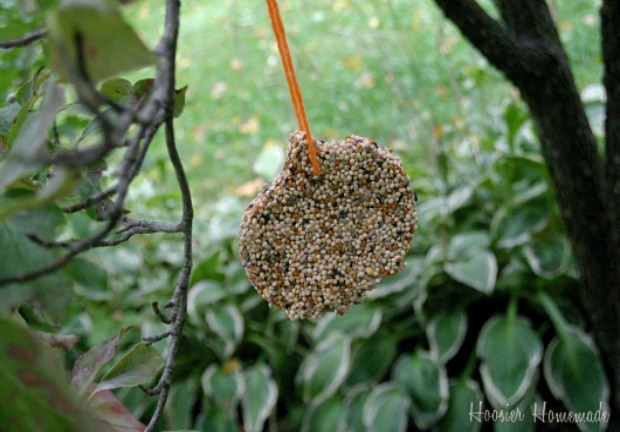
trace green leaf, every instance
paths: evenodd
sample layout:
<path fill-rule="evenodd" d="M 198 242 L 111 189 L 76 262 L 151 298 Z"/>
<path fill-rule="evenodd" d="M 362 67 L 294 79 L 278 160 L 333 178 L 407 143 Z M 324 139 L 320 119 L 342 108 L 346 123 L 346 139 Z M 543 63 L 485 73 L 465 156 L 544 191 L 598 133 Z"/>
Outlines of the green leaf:
<path fill-rule="evenodd" d="M 460 380 L 456 381 L 452 381 L 449 386 L 449 399 L 447 411 L 437 424 L 433 427 L 433 431 L 440 432 L 475 432 L 480 431 L 483 419 L 477 420 L 475 412 L 483 410 L 483 397 L 477 384 L 471 380 Z"/>
<path fill-rule="evenodd" d="M 463 261 L 458 261 L 447 264 L 445 269 L 448 274 L 455 280 L 471 287 L 485 294 L 491 294 L 494 288 L 498 270 L 496 257 L 491 251 L 485 251 Z"/>
<path fill-rule="evenodd" d="M 486 395 L 492 406 L 496 409 L 510 409 L 518 404 L 528 391 L 535 384 L 534 380 L 538 366 L 542 358 L 543 349 L 541 340 L 537 333 L 533 330 L 529 321 L 523 317 L 507 316 L 509 317 L 495 316 L 487 321 L 480 332 L 477 344 L 477 352 L 482 361 L 480 371 Z"/>
<path fill-rule="evenodd" d="M 474 191 L 474 187 L 470 185 L 459 187 L 450 193 L 445 202 L 446 206 L 445 210 L 450 214 L 461 208 L 470 201 Z"/>
<path fill-rule="evenodd" d="M 226 297 L 227 293 L 224 287 L 221 283 L 209 280 L 203 280 L 193 285 L 190 289 L 188 295 L 188 315 L 192 323 L 196 325 L 202 325 L 204 321 L 202 317 L 206 309 L 213 304 Z"/>
<path fill-rule="evenodd" d="M 346 381 L 347 386 L 353 385 L 367 381 L 375 382 L 380 380 L 388 370 L 396 356 L 398 348 L 396 338 L 391 335 L 380 333 L 364 341 L 355 342 L 354 347 L 349 375 Z"/>
<path fill-rule="evenodd" d="M 104 81 L 101 85 L 100 92 L 110 100 L 117 103 L 125 103 L 130 99 L 132 95 L 133 85 L 128 80 L 121 78 L 114 78 Z"/>
<path fill-rule="evenodd" d="M 364 404 L 364 413 L 363 422 L 369 432 L 385 432 L 383 431 L 403 432 L 407 430 L 408 419 L 407 412 L 411 402 L 405 393 L 395 383 L 384 383 L 375 387 Z"/>
<path fill-rule="evenodd" d="M 130 329 L 124 327 L 118 334 L 106 340 L 80 356 L 78 358 L 74 364 L 72 375 L 72 384 L 79 389 L 80 394 L 84 394 L 95 378 L 100 369 L 112 359 L 115 354 L 120 342 L 121 337 Z"/>
<path fill-rule="evenodd" d="M 470 232 L 460 233 L 451 238 L 448 248 L 448 258 L 451 260 L 461 260 L 465 258 L 469 258 L 482 252 L 486 252 L 489 248 L 491 244 L 491 240 L 488 232 L 482 231 L 472 231 Z"/>
<path fill-rule="evenodd" d="M 178 429 L 177 432 L 181 432 L 181 428 L 192 423 L 194 416 L 194 409 L 199 392 L 197 380 L 193 374 L 192 377 L 183 381 L 174 383 L 170 390 L 170 395 L 165 408 L 165 415 L 167 420 L 166 427 L 173 429 Z M 179 374 L 179 369 L 175 368 L 176 374 Z"/>
<path fill-rule="evenodd" d="M 529 117 L 528 113 L 515 104 L 511 102 L 506 108 L 504 112 L 504 120 L 507 127 L 507 137 L 508 143 L 511 148 L 514 148 L 515 140 L 517 134 L 521 128 L 527 121 Z"/>
<path fill-rule="evenodd" d="M 216 405 L 209 403 L 205 403 L 201 413 L 201 419 L 196 426 L 202 431 L 215 432 L 239 432 L 239 426 L 237 423 L 235 413 L 229 410 L 226 410 Z"/>
<path fill-rule="evenodd" d="M 222 259 L 222 253 L 218 250 L 200 261 L 196 265 L 191 278 L 191 284 L 204 280 L 223 281 L 225 280 L 225 276 L 223 272 Z"/>
<path fill-rule="evenodd" d="M 425 430 L 429 428 L 441 418 L 446 411 L 448 402 L 448 381 L 446 372 L 442 364 L 432 357 L 430 353 L 418 349 L 413 356 L 407 355 L 402 356 L 396 363 L 393 374 L 393 380 L 403 387 L 411 399 L 411 405 L 414 422 L 419 429 Z"/>
<path fill-rule="evenodd" d="M 227 345 L 225 352 L 227 356 L 232 354 L 233 350 L 242 339 L 244 331 L 244 320 L 237 306 L 230 304 L 218 305 L 207 311 L 206 318 L 208 324 L 213 332 L 219 336 Z"/>
<path fill-rule="evenodd" d="M 326 338 L 333 333 L 339 332 L 348 336 L 353 339 L 356 338 L 366 338 L 373 334 L 378 328 L 381 323 L 383 313 L 379 307 L 370 303 L 364 303 L 353 308 L 344 315 L 340 316 L 334 313 L 325 314 L 317 323 L 311 334 L 315 342 Z"/>
<path fill-rule="evenodd" d="M 319 403 L 315 402 L 309 405 L 305 412 L 301 429 L 302 432 L 343 432 L 351 429 L 346 429 L 346 412 L 343 408 L 341 397 L 333 396 Z"/>
<path fill-rule="evenodd" d="M 20 178 L 35 171 L 39 164 L 32 160 L 38 155 L 47 142 L 48 133 L 52 125 L 58 111 L 65 103 L 64 89 L 57 84 L 53 83 L 48 86 L 40 111 L 30 114 L 15 141 L 8 156 L 0 165 L 0 193 L 4 192 L 9 186 Z"/>
<path fill-rule="evenodd" d="M 528 263 L 535 274 L 545 279 L 552 279 L 561 275 L 567 271 L 571 255 L 570 246 L 565 238 L 557 235 L 551 238 L 536 240 L 525 245 L 523 250 Z"/>
<path fill-rule="evenodd" d="M 78 140 L 78 143 L 83 145 L 88 143 L 87 139 L 92 135 L 95 135 L 97 140 L 100 137 L 97 135 L 101 130 L 101 122 L 99 118 L 96 117 L 91 120 L 83 130 Z M 112 108 L 103 111 L 107 117 L 114 118 L 115 114 Z"/>
<path fill-rule="evenodd" d="M 352 387 L 347 390 L 345 399 L 343 404 L 347 414 L 347 423 L 349 431 L 363 431 L 365 428 L 363 421 L 364 406 L 372 390 L 371 383 L 365 382 Z"/>
<path fill-rule="evenodd" d="M 158 351 L 150 345 L 143 343 L 138 343 L 117 362 L 105 375 L 97 386 L 94 392 L 113 389 L 123 387 L 131 387 L 146 383 L 153 379 L 165 363 Z"/>
<path fill-rule="evenodd" d="M 351 343 L 349 338 L 339 333 L 335 333 L 317 345 L 312 353 L 304 359 L 296 379 L 301 386 L 304 401 L 312 401 L 319 403 L 335 393 L 339 387 L 345 380 L 350 368 L 351 347 Z"/>
<path fill-rule="evenodd" d="M 47 205 L 34 210 L 30 210 L 21 212 L 8 219 L 0 220 L 0 246 L 5 250 L 10 250 L 14 253 L 4 256 L 0 263 L 0 274 L 7 276 L 20 273 L 36 268 L 50 260 L 55 254 L 31 241 L 28 236 L 35 235 L 45 239 L 54 238 L 63 227 L 65 223 L 65 218 L 61 209 L 54 205 Z M 0 204 L 6 204 L 6 197 L 0 197 Z"/>
<path fill-rule="evenodd" d="M 88 405 L 89 409 L 97 419 L 107 427 L 105 431 L 124 432 L 144 432 L 145 425 L 141 423 L 136 419 L 128 408 L 110 391 L 105 390 L 97 393 L 90 399 Z"/>
<path fill-rule="evenodd" d="M 88 415 L 78 399 L 56 357 L 51 355 L 51 351 L 25 328 L 5 316 L 0 315 L 0 365 L 0 406 L 0 425 L 6 426 L 13 430 L 23 432 L 55 431 L 69 432 L 96 431 L 101 430 L 92 418 Z"/>
<path fill-rule="evenodd" d="M 549 219 L 549 207 L 547 197 L 543 195 L 523 202 L 516 202 L 498 212 L 492 222 L 491 229 L 497 242 L 497 246 L 501 248 L 510 248 L 524 244 L 530 240 L 532 234 L 537 232 L 544 228 L 548 223 Z M 534 192 L 537 192 L 537 187 L 534 187 Z"/>
<path fill-rule="evenodd" d="M 33 210 L 21 212 L 6 220 L 0 220 L 0 250 L 11 251 L 0 259 L 0 275 L 5 277 L 19 275 L 37 269 L 50 262 L 58 256 L 58 252 L 40 246 L 32 241 L 29 236 L 34 234 L 45 239 L 54 238 L 65 222 L 64 215 L 58 207 L 49 205 Z M 0 291 L 0 309 L 10 308 L 35 300 L 45 307 L 45 312 L 56 318 L 61 318 L 66 311 L 66 306 L 71 299 L 72 293 L 68 288 L 71 284 L 63 272 L 43 277 L 27 284 L 16 284 L 3 287 Z M 0 208 L 4 197 L 0 197 Z"/>
<path fill-rule="evenodd" d="M 536 393 L 536 388 L 532 387 L 528 393 L 516 406 L 506 409 L 498 410 L 499 416 L 504 415 L 504 421 L 497 421 L 493 423 L 494 432 L 535 432 L 534 415 L 534 411 L 538 405 L 533 405 L 534 397 Z"/>
<path fill-rule="evenodd" d="M 569 410 L 576 413 L 598 412 L 603 413 L 609 413 L 609 399 L 610 391 L 599 352 L 591 338 L 577 327 L 566 325 L 565 329 L 554 338 L 547 348 L 544 359 L 544 375 L 547 383 L 554 396 L 562 401 Z M 599 431 L 604 430 L 605 424 L 583 422 L 577 424 L 582 431 Z"/>
<path fill-rule="evenodd" d="M 114 295 L 108 288 L 108 272 L 96 263 L 90 260 L 78 257 L 73 259 L 67 266 L 67 272 L 76 283 L 75 289 L 76 293 L 88 299 L 97 301 L 108 300 Z"/>
<path fill-rule="evenodd" d="M 4 204 L 0 209 L 0 220 L 6 219 L 17 213 L 51 204 L 71 193 L 78 181 L 78 177 L 73 169 L 58 168 L 44 186 L 38 190 L 36 194 L 22 194 L 8 199 L 4 197 Z"/>
<path fill-rule="evenodd" d="M 137 81 L 133 86 L 132 97 L 131 104 L 137 108 L 141 107 L 149 100 L 152 95 L 154 90 L 155 80 L 151 78 L 141 80 Z"/>
<path fill-rule="evenodd" d="M 443 364 L 450 360 L 458 351 L 462 344 L 467 330 L 467 316 L 463 310 L 457 310 L 452 312 L 439 314 L 433 317 L 427 326 L 426 331 L 429 342 L 431 353 Z"/>
<path fill-rule="evenodd" d="M 285 157 L 284 152 L 280 146 L 272 142 L 267 142 L 257 157 L 253 165 L 253 171 L 264 178 L 269 179 L 273 178 L 282 168 Z"/>
<path fill-rule="evenodd" d="M 213 364 L 208 367 L 202 375 L 201 380 L 203 391 L 207 396 L 211 397 L 214 402 L 223 408 L 230 409 L 237 403 L 246 388 L 242 371 L 236 363 L 234 367 L 230 367 L 230 361 L 227 364 L 220 366 Z"/>
<path fill-rule="evenodd" d="M 408 289 L 417 289 L 417 284 L 414 283 L 420 274 L 420 267 L 416 262 L 414 257 L 406 259 L 407 266 L 401 271 L 394 275 L 388 277 L 383 280 L 378 287 L 369 291 L 366 297 L 368 299 L 374 299 L 386 297 L 392 294 L 398 293 Z"/>
<path fill-rule="evenodd" d="M 20 105 L 17 103 L 12 103 L 4 107 L 0 108 L 0 136 L 6 134 L 10 129 L 20 109 Z"/>
<path fill-rule="evenodd" d="M 58 8 L 51 12 L 47 18 L 47 25 L 52 65 L 61 76 L 70 79 L 80 73 L 79 57 L 83 58 L 85 69 L 90 79 L 95 82 L 133 70 L 154 64 L 156 58 L 145 46 L 133 30 L 123 19 L 115 3 L 104 0 L 63 0 Z"/>
<path fill-rule="evenodd" d="M 183 112 L 185 105 L 186 97 L 186 93 L 189 86 L 185 86 L 181 88 L 176 90 L 175 89 L 174 100 L 173 116 L 176 118 L 180 117 Z"/>
<path fill-rule="evenodd" d="M 259 432 L 263 430 L 263 426 L 266 420 L 275 406 L 278 398 L 278 388 L 271 375 L 271 371 L 267 365 L 260 363 L 245 372 L 245 390 L 242 401 L 243 423 L 246 432 Z"/>

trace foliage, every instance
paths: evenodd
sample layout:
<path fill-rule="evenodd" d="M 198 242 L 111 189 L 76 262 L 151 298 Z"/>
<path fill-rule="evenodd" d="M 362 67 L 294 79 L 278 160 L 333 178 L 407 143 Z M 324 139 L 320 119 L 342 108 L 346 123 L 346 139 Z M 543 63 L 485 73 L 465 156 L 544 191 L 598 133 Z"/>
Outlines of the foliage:
<path fill-rule="evenodd" d="M 213 374 L 213 362 L 230 377 L 211 381 L 207 392 L 194 391 L 193 399 L 211 412 L 216 408 L 229 414 L 209 417 L 209 427 L 224 429 L 233 422 L 244 423 L 247 407 L 242 384 L 233 385 L 235 398 L 221 396 L 231 393 L 229 381 L 238 383 L 244 370 L 268 369 L 267 379 L 279 389 L 276 406 L 265 396 L 254 399 L 258 407 L 274 406 L 268 421 L 278 430 L 405 430 L 408 422 L 423 430 L 462 430 L 464 423 L 477 431 L 482 425 L 470 417 L 470 401 L 475 410 L 523 411 L 523 422 L 496 424 L 497 430 L 534 430 L 532 411 L 544 400 L 557 411 L 608 411 L 609 393 L 599 354 L 590 337 L 579 329 L 584 321 L 575 298 L 576 272 L 553 197 L 547 187 L 546 170 L 531 132 L 532 125 L 521 106 L 510 103 L 498 119 L 506 130 L 514 129 L 514 140 L 511 146 L 493 136 L 469 150 L 475 154 L 475 164 L 467 151 L 460 156 L 454 147 L 444 146 L 450 164 L 434 183 L 420 189 L 420 231 L 416 236 L 406 270 L 382 283 L 365 301 L 341 317 L 331 313 L 315 322 L 291 322 L 258 300 L 239 263 L 235 225 L 226 222 L 241 218 L 245 202 L 229 196 L 221 200 L 204 231 L 211 237 L 197 262 L 191 289 L 190 325 L 187 332 L 191 348 L 180 353 L 180 360 L 197 368 L 196 350 L 205 369 L 189 370 L 179 385 L 199 379 L 203 370 Z M 189 412 L 183 422 L 168 417 L 168 428 L 193 426 L 205 431 L 205 421 L 195 420 Z M 170 402 L 171 413 L 187 403 L 186 395 Z M 599 430 L 599 424 L 582 424 L 582 430 Z"/>
<path fill-rule="evenodd" d="M 281 312 L 269 310 L 249 284 L 239 260 L 237 230 L 247 199 L 238 192 L 223 194 L 217 202 L 201 201 L 194 258 L 195 267 L 189 282 L 187 326 L 179 343 L 173 384 L 159 430 L 395 431 L 412 429 L 444 431 L 480 430 L 482 423 L 469 415 L 471 409 L 523 410 L 524 422 L 494 424 L 495 430 L 534 430 L 532 412 L 544 401 L 556 411 L 607 411 L 609 392 L 599 352 L 588 334 L 576 295 L 577 276 L 529 115 L 498 83 L 500 79 L 469 53 L 457 59 L 460 71 L 454 76 L 445 68 L 438 78 L 417 72 L 419 82 L 403 78 L 411 65 L 403 54 L 395 63 L 375 61 L 386 56 L 377 46 L 374 59 L 353 55 L 343 63 L 330 58 L 319 60 L 339 64 L 360 79 L 355 92 L 343 91 L 343 81 L 325 81 L 324 93 L 336 93 L 347 108 L 317 110 L 316 130 L 327 136 L 359 120 L 367 133 L 386 137 L 386 142 L 421 141 L 435 144 L 430 151 L 400 148 L 420 199 L 419 226 L 406 269 L 371 292 L 365 302 L 341 317 L 330 314 L 314 322 L 290 322 Z M 177 241 L 156 234 L 152 239 L 136 238 L 114 250 L 95 250 L 58 272 L 22 286 L 12 285 L 0 289 L 2 328 L 11 330 L 0 336 L 0 362 L 5 366 L 4 395 L 15 393 L 26 411 L 41 404 L 40 386 L 21 387 L 14 346 L 26 343 L 45 360 L 50 356 L 48 345 L 66 347 L 56 360 L 32 363 L 37 376 L 54 378 L 51 387 L 68 404 L 79 406 L 76 393 L 88 402 L 71 421 L 96 422 L 102 430 L 142 430 L 157 404 L 137 387 L 157 381 L 167 351 L 163 342 L 145 344 L 141 339 L 168 329 L 151 311 L 149 304 L 170 297 L 182 264 Z M 65 213 L 61 210 L 109 187 L 121 157 L 113 155 L 76 170 L 49 170 L 48 166 L 23 164 L 17 150 L 31 154 L 59 146 L 64 149 L 95 144 L 102 134 L 102 124 L 46 68 L 33 72 L 47 60 L 35 45 L 28 60 L 18 61 L 16 51 L 1 67 L 9 69 L 11 82 L 27 71 L 0 111 L 1 176 L 0 245 L 14 252 L 0 262 L 0 277 L 27 271 L 58 256 L 58 252 L 31 241 L 32 237 L 67 240 L 89 234 L 105 217 L 108 201 L 82 212 Z M 194 121 L 179 135 L 199 135 L 200 127 L 210 130 L 196 144 L 215 143 L 206 149 L 188 148 L 187 153 L 207 162 L 196 164 L 192 180 L 213 182 L 220 175 L 238 186 L 258 175 L 268 178 L 278 167 L 282 151 L 272 140 L 291 129 L 293 123 L 275 124 L 289 112 L 278 97 L 278 79 L 229 100 L 215 94 L 221 71 L 233 65 L 223 54 L 215 57 L 202 84 L 212 96 L 209 104 L 188 103 L 180 122 Z M 124 209 L 142 217 L 165 219 L 174 214 L 182 194 L 165 187 L 169 176 L 162 151 L 155 150 Z M 98 91 L 114 103 L 139 110 L 153 93 L 153 80 L 139 75 L 102 81 Z M 390 15 L 374 3 L 355 10 L 348 2 L 331 2 L 311 18 L 317 33 L 336 28 L 324 17 L 342 4 L 342 17 L 369 28 L 372 18 L 387 16 L 398 25 L 403 14 Z M 415 70 L 433 67 L 438 54 L 430 39 L 421 37 L 440 18 L 428 11 L 414 19 L 421 39 Z M 397 87 L 411 92 L 401 103 L 407 116 L 419 108 L 416 124 L 398 129 L 390 115 L 407 124 L 395 107 L 392 113 L 366 106 L 386 106 Z M 33 8 L 11 21 L 16 37 L 43 24 L 38 12 L 45 2 L 25 2 Z M 412 109 L 407 100 L 453 100 L 447 95 L 456 78 L 461 112 L 442 102 Z M 263 104 L 274 107 L 273 118 L 255 106 L 243 113 L 240 106 L 267 93 Z M 491 108 L 467 114 L 472 98 L 482 101 L 500 92 Z M 215 168 L 221 164 L 213 152 L 230 140 L 222 175 Z M 440 50 L 455 51 L 456 37 L 445 29 Z M 260 12 L 246 9 L 232 15 L 239 22 L 256 19 Z M 262 70 L 259 56 L 248 56 L 245 70 Z M 179 116 L 185 103 L 185 89 L 180 89 L 173 110 Z M 57 370 L 62 359 L 72 373 L 71 386 Z M 328 75 L 324 64 L 307 82 L 316 84 Z M 398 87 L 376 81 L 387 72 L 397 77 Z M 242 32 L 241 54 L 251 51 L 249 38 Z M 265 36 L 260 36 L 261 58 L 270 51 Z M 379 46 L 398 44 L 385 33 L 374 33 L 385 39 Z M 602 430 L 597 423 L 580 424 L 580 430 Z M 197 77 L 183 70 L 191 91 Z M 388 134 L 381 126 L 383 122 L 402 132 Z M 596 97 L 589 114 L 600 116 Z M 31 330 L 14 323 L 23 316 Z M 316 53 L 320 46 L 311 42 L 307 52 Z M 246 140 L 255 158 L 239 157 L 247 154 Z M 402 10 L 404 2 L 384 2 Z M 25 15 L 33 22 L 17 28 Z M 262 127 L 253 132 L 255 115 Z M 203 188 L 212 198 L 214 186 Z M 225 112 L 224 102 L 237 108 Z M 311 97 L 309 105 L 322 106 Z M 48 414 L 62 417 L 62 410 Z M 467 134 L 460 128 L 467 121 Z"/>

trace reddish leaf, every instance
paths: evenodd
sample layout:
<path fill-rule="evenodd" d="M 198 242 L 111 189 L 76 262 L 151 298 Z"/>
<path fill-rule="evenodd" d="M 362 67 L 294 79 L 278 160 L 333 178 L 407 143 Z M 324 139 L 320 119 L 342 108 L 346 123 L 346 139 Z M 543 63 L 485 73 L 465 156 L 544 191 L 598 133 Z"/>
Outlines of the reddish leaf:
<path fill-rule="evenodd" d="M 48 431 L 78 432 L 85 431 L 100 431 L 100 429 L 77 398 L 74 389 L 69 385 L 68 378 L 56 358 L 52 355 L 51 350 L 37 339 L 32 332 L 18 324 L 13 320 L 0 315 L 0 373 L 0 429 L 23 432 Z"/>
<path fill-rule="evenodd" d="M 76 361 L 73 368 L 72 377 L 72 384 L 79 389 L 82 395 L 94 379 L 101 367 L 111 360 L 115 354 L 121 338 L 129 329 L 124 327 L 117 335 L 104 341 L 99 345 L 93 348 L 80 356 Z"/>
<path fill-rule="evenodd" d="M 106 431 L 123 432 L 142 432 L 146 426 L 139 422 L 114 394 L 107 390 L 96 393 L 90 400 L 89 409 L 92 413 L 104 426 Z"/>

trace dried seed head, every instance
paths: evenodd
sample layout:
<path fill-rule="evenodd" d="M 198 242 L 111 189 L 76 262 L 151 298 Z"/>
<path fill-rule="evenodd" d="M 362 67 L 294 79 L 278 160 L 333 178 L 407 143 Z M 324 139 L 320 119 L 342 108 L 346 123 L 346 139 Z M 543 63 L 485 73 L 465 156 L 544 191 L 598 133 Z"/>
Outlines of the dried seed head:
<path fill-rule="evenodd" d="M 263 298 L 272 306 L 285 311 L 290 319 L 317 318 L 324 312 L 334 311 L 343 315 L 352 304 L 360 301 L 383 277 L 396 273 L 404 267 L 406 254 L 416 229 L 416 204 L 410 182 L 398 158 L 369 139 L 352 135 L 343 141 L 315 142 L 321 171 L 320 177 L 313 174 L 304 133 L 298 131 L 290 136 L 288 155 L 283 170 L 250 203 L 240 227 L 240 249 L 244 267 L 251 282 Z"/>

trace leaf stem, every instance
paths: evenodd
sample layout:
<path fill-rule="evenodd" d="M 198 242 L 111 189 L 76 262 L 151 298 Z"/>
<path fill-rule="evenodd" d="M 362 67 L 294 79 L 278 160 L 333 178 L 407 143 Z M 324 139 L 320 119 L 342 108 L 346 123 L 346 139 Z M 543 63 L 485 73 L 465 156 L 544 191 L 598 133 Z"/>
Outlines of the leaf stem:
<path fill-rule="evenodd" d="M 559 336 L 564 339 L 567 337 L 567 329 L 569 325 L 566 321 L 559 308 L 548 294 L 544 292 L 538 292 L 537 299 L 542 306 L 545 310 L 552 322 Z"/>
<path fill-rule="evenodd" d="M 514 321 L 516 317 L 518 308 L 518 296 L 516 295 L 512 295 L 510 299 L 508 307 L 507 314 L 509 320 Z"/>

